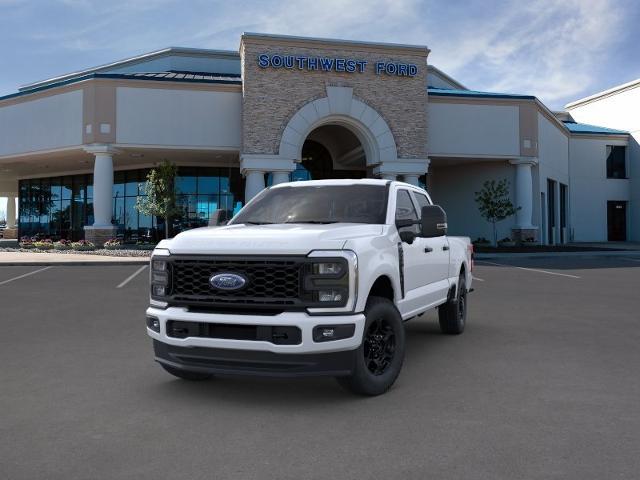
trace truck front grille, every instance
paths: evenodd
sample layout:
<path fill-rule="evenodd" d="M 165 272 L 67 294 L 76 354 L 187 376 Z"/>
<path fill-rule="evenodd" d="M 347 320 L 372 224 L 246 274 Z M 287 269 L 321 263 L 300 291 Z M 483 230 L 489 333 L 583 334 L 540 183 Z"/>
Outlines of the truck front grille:
<path fill-rule="evenodd" d="M 302 293 L 303 270 L 306 262 L 304 257 L 233 257 L 173 256 L 170 261 L 171 277 L 171 286 L 169 303 L 176 305 L 200 307 L 207 306 L 262 308 L 277 308 L 302 306 L 304 299 Z M 208 283 L 212 276 L 221 273 L 234 273 L 243 275 L 247 280 L 247 284 L 240 290 L 226 291 L 215 289 Z"/>

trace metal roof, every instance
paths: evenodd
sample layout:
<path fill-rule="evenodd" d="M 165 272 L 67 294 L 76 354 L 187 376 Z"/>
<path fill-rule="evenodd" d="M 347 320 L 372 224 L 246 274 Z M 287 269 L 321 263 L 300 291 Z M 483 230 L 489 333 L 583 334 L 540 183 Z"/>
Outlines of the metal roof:
<path fill-rule="evenodd" d="M 0 97 L 0 101 L 12 98 L 20 97 L 47 90 L 92 79 L 117 79 L 140 80 L 160 81 L 194 83 L 213 84 L 219 84 L 242 85 L 242 80 L 240 75 L 207 73 L 181 72 L 171 71 L 169 72 L 143 72 L 123 74 L 107 73 L 94 73 L 46 84 L 39 87 L 21 91 Z"/>
<path fill-rule="evenodd" d="M 501 98 L 528 99 L 533 100 L 537 98 L 531 95 L 515 94 L 478 91 L 470 90 L 437 88 L 429 87 L 428 90 L 429 95 L 442 96 L 468 97 L 481 98 L 494 98 L 492 99 Z"/>
<path fill-rule="evenodd" d="M 616 135 L 627 135 L 630 133 L 623 130 L 619 130 L 587 124 L 580 123 L 568 121 L 563 121 L 564 124 L 569 130 L 572 134 L 593 134 Z"/>

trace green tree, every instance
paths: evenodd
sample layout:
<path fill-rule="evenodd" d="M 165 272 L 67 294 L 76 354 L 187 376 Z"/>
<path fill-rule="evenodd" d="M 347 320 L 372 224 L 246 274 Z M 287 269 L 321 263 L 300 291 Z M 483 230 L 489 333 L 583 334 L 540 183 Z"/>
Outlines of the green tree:
<path fill-rule="evenodd" d="M 139 196 L 137 199 L 136 208 L 141 214 L 165 218 L 165 238 L 169 238 L 169 222 L 172 217 L 181 213 L 177 205 L 177 198 L 175 188 L 175 179 L 177 175 L 177 166 L 166 160 L 160 164 L 149 172 L 146 179 L 146 185 L 144 186 L 145 196 Z"/>
<path fill-rule="evenodd" d="M 497 230 L 496 226 L 497 222 L 501 221 L 515 214 L 520 207 L 516 208 L 512 203 L 509 197 L 509 183 L 505 178 L 497 182 L 495 180 L 485 181 L 481 190 L 475 193 L 475 200 L 478 206 L 478 209 L 482 217 L 492 224 L 493 232 L 493 245 L 497 246 Z"/>

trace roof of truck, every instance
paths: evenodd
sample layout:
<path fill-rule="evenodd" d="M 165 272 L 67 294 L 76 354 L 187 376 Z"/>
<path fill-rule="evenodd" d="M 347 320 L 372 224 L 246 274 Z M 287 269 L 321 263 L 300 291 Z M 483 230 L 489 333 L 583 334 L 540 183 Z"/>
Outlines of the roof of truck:
<path fill-rule="evenodd" d="M 365 178 L 363 179 L 338 179 L 316 180 L 298 181 L 279 184 L 270 188 L 293 187 L 316 186 L 344 186 L 360 184 L 361 185 L 385 185 L 392 182 L 390 180 Z M 404 182 L 394 181 L 392 183 L 400 184 L 410 186 L 415 186 Z"/>

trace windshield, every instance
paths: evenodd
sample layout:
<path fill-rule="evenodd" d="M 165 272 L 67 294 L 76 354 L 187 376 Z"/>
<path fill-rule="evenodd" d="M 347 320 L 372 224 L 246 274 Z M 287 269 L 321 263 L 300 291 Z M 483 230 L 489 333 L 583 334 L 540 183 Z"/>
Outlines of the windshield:
<path fill-rule="evenodd" d="M 256 199 L 248 205 L 232 219 L 231 224 L 271 224 L 294 223 L 353 223 L 384 224 L 386 219 L 387 189 L 385 185 L 369 185 L 355 184 L 353 185 L 327 185 L 282 187 L 266 190 L 260 193 Z"/>

